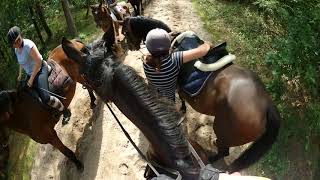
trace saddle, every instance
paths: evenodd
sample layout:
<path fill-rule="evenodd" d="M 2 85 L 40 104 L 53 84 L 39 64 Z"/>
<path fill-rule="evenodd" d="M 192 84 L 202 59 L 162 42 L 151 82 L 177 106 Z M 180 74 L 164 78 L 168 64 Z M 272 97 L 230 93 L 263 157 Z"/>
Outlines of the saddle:
<path fill-rule="evenodd" d="M 75 83 L 71 78 L 62 68 L 59 64 L 54 61 L 50 59 L 46 62 L 42 62 L 48 67 L 48 79 L 49 87 L 48 91 L 58 95 L 63 96 L 66 89 L 67 88 L 74 83 Z M 57 110 L 53 108 L 48 105 L 43 103 L 39 95 L 39 91 L 44 91 L 46 90 L 36 88 L 32 88 L 29 92 L 31 96 L 35 98 L 45 106 L 48 110 L 52 111 L 55 115 L 61 112 L 57 112 Z"/>
<path fill-rule="evenodd" d="M 59 64 L 54 61 L 49 59 L 47 62 L 48 66 L 48 74 L 49 90 L 58 94 L 62 94 L 64 89 L 68 87 L 75 82 L 71 79 L 71 78 L 62 68 Z"/>
<path fill-rule="evenodd" d="M 198 69 L 194 66 L 197 61 L 200 61 L 205 64 L 211 64 L 216 62 L 220 59 L 228 55 L 229 54 L 226 48 L 226 42 L 225 42 L 213 48 L 208 51 L 207 55 L 199 59 L 194 60 L 187 63 L 183 64 L 178 77 L 178 84 L 180 88 L 187 94 L 191 97 L 197 96 L 201 91 L 206 84 L 209 78 L 213 77 L 213 79 L 220 70 L 214 71 L 202 71 Z M 171 46 L 174 51 L 183 51 L 196 48 L 205 42 L 199 38 L 194 32 L 188 31 L 183 33 L 182 33 L 174 39 Z"/>

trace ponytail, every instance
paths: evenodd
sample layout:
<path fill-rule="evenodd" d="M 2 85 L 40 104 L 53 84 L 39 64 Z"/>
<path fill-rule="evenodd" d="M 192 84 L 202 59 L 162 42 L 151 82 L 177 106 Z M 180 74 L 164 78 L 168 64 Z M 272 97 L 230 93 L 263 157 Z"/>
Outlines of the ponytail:
<path fill-rule="evenodd" d="M 159 72 L 162 64 L 162 59 L 164 59 L 168 57 L 169 53 L 170 52 L 164 52 L 166 53 L 162 53 L 157 55 L 153 55 L 151 54 L 146 56 L 145 61 L 146 64 L 156 69 L 157 72 Z"/>

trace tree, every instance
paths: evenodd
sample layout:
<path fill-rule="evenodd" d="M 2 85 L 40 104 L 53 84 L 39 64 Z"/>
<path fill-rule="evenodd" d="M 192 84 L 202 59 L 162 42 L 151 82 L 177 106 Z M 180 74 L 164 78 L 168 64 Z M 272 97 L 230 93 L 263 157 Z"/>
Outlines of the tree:
<path fill-rule="evenodd" d="M 37 15 L 39 16 L 40 22 L 42 25 L 42 26 L 46 32 L 48 36 L 48 39 L 51 39 L 52 35 L 52 32 L 49 27 L 46 21 L 46 19 L 44 15 L 42 6 L 40 1 L 38 0 L 36 0 L 35 3 L 35 10 Z"/>
<path fill-rule="evenodd" d="M 68 0 L 61 0 L 62 5 L 64 13 L 66 20 L 68 30 L 69 34 L 73 36 L 77 36 L 77 32 L 73 18 L 69 8 L 69 5 Z"/>

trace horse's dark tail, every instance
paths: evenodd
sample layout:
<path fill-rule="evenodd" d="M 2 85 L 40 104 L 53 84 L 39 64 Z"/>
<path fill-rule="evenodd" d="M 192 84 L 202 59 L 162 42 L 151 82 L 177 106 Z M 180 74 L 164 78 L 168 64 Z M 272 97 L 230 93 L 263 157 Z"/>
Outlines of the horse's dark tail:
<path fill-rule="evenodd" d="M 265 133 L 256 141 L 245 151 L 241 154 L 239 158 L 237 159 L 230 165 L 229 170 L 231 172 L 236 172 L 248 167 L 258 160 L 270 149 L 272 145 L 275 141 L 278 135 L 280 126 L 280 115 L 275 105 L 271 104 L 268 107 L 266 117 L 267 115 L 266 129 Z"/>

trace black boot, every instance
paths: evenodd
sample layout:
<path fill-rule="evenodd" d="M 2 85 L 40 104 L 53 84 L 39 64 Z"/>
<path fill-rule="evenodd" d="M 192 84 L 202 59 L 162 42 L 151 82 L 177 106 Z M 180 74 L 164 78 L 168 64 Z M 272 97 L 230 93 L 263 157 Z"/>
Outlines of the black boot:
<path fill-rule="evenodd" d="M 71 115 L 71 111 L 67 108 L 65 108 L 62 112 L 63 117 L 62 124 L 63 125 L 67 124 L 70 119 Z"/>

